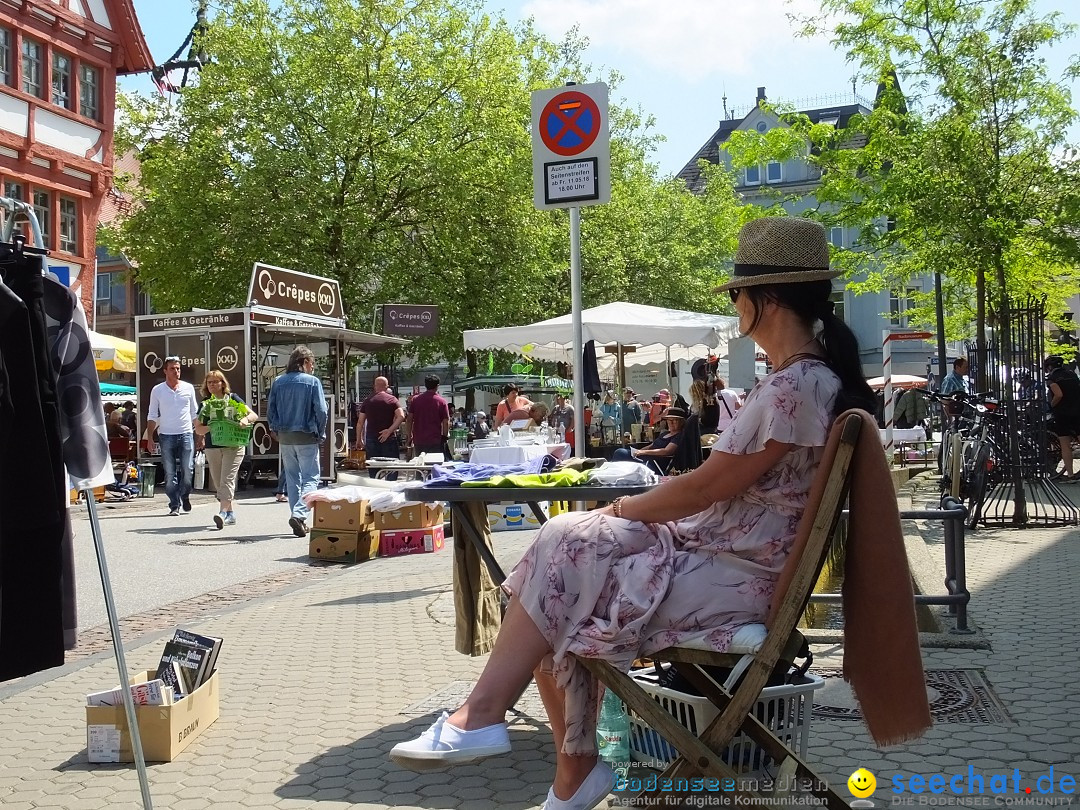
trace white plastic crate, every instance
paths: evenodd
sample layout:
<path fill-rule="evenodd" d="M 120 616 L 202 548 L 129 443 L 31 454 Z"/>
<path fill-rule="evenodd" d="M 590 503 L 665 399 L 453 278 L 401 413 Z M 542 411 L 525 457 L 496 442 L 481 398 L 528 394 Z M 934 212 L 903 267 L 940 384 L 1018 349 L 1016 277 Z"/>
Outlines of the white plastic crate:
<path fill-rule="evenodd" d="M 764 688 L 755 707 L 755 714 L 784 744 L 801 757 L 806 756 L 813 702 L 811 694 L 825 683 L 822 678 L 807 673 L 794 683 Z M 719 713 L 706 697 L 696 696 L 659 686 L 653 669 L 631 672 L 632 678 L 676 719 L 696 736 L 700 735 Z M 628 711 L 630 719 L 630 742 L 631 754 L 635 761 L 659 769 L 666 768 L 677 755 L 676 750 L 633 711 Z M 737 772 L 750 776 L 762 776 L 773 760 L 747 736 L 739 735 L 733 739 L 722 758 Z"/>

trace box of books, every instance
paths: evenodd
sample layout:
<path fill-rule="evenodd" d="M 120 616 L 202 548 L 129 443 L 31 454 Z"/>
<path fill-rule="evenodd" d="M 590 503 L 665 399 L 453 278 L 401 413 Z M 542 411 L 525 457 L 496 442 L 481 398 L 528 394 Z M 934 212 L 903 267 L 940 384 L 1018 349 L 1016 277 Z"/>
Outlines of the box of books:
<path fill-rule="evenodd" d="M 173 698 L 171 702 L 161 704 L 143 703 L 135 708 L 145 760 L 155 762 L 171 762 L 219 717 L 219 697 L 218 676 L 215 672 L 192 693 L 175 700 L 169 687 L 158 688 L 153 694 Z M 133 762 L 134 758 L 125 710 L 117 688 L 102 704 L 99 692 L 87 697 L 99 700 L 98 705 L 87 705 L 86 710 L 87 750 L 89 763 Z M 132 693 L 155 681 L 162 684 L 153 670 L 132 675 Z"/>
<path fill-rule="evenodd" d="M 355 502 L 343 501 L 320 501 L 315 501 L 312 529 L 324 530 L 359 531 L 372 522 L 372 514 L 369 507 L 369 502 L 365 500 Z"/>
<path fill-rule="evenodd" d="M 366 561 L 378 555 L 380 531 L 368 528 L 359 531 L 350 531 L 311 529 L 309 543 L 309 557 L 344 563 L 353 563 Z"/>
<path fill-rule="evenodd" d="M 443 524 L 443 509 L 442 504 L 423 503 L 410 505 L 391 511 L 375 511 L 375 528 L 380 531 L 387 530 L 410 529 L 421 529 Z"/>
<path fill-rule="evenodd" d="M 416 529 L 388 530 L 380 531 L 380 556 L 389 557 L 419 553 L 428 553 L 440 550 L 444 547 L 444 529 L 441 523 L 434 526 Z"/>
<path fill-rule="evenodd" d="M 541 524 L 527 502 L 506 502 L 504 503 L 492 503 L 487 505 L 488 513 L 487 517 L 490 531 L 507 531 L 531 529 L 538 529 Z M 548 502 L 539 502 L 538 506 L 546 518 L 548 514 Z"/>

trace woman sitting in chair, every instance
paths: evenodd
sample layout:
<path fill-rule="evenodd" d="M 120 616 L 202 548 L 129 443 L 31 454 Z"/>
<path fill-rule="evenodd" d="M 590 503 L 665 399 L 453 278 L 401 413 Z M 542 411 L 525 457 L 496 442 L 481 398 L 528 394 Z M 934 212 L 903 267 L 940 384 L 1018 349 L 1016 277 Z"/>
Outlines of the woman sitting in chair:
<path fill-rule="evenodd" d="M 683 435 L 683 430 L 688 416 L 683 409 L 674 406 L 665 409 L 660 420 L 667 426 L 647 448 L 620 448 L 614 451 L 611 461 L 620 461 L 633 460 L 645 464 L 655 460 L 659 468 L 664 471 L 678 452 Z"/>
<path fill-rule="evenodd" d="M 851 406 L 873 410 L 873 395 L 863 376 L 855 336 L 833 312 L 829 244 L 821 225 L 792 216 L 752 220 L 741 229 L 732 279 L 716 290 L 729 292 L 739 318 L 740 331 L 767 351 L 775 370 L 757 385 L 702 465 L 641 495 L 619 499 L 602 510 L 558 515 L 547 523 L 502 586 L 512 595 L 499 636 L 481 677 L 462 706 L 443 716 L 419 738 L 398 744 L 390 753 L 395 762 L 419 768 L 477 760 L 511 750 L 504 715 L 533 676 L 547 710 L 557 756 L 555 777 L 544 808 L 587 810 L 602 801 L 612 788 L 612 771 L 598 759 L 595 730 L 599 697 L 596 680 L 572 656 L 600 658 L 627 672 L 634 660 L 668 646 L 696 642 L 718 651 L 727 650 L 738 628 L 765 620 L 776 581 L 792 544 L 833 419 Z"/>

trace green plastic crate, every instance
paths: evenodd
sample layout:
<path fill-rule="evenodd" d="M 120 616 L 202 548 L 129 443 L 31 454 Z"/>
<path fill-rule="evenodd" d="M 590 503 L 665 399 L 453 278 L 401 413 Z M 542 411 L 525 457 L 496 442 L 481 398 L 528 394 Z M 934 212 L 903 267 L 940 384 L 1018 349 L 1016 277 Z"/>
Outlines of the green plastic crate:
<path fill-rule="evenodd" d="M 210 420 L 210 434 L 212 443 L 216 446 L 229 447 L 245 447 L 251 439 L 253 430 L 252 426 L 242 426 L 235 422 L 224 420 Z"/>

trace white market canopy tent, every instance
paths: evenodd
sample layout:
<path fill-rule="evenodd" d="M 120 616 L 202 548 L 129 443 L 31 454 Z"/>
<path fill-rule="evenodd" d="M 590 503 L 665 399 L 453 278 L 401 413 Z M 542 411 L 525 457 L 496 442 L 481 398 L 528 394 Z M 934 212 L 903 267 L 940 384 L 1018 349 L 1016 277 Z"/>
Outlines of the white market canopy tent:
<path fill-rule="evenodd" d="M 734 317 L 678 310 L 624 302 L 613 302 L 581 311 L 584 343 L 594 339 L 599 352 L 607 345 L 678 347 L 698 350 L 696 356 L 700 356 L 709 350 L 723 355 L 728 339 L 738 335 L 738 319 Z M 572 315 L 568 314 L 527 325 L 465 331 L 463 337 L 465 350 L 503 349 L 544 359 L 571 359 L 573 340 Z M 663 353 L 639 352 L 626 355 L 626 364 L 663 361 Z"/>

